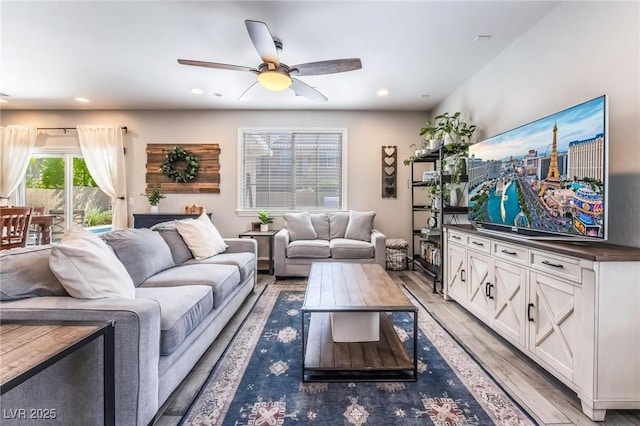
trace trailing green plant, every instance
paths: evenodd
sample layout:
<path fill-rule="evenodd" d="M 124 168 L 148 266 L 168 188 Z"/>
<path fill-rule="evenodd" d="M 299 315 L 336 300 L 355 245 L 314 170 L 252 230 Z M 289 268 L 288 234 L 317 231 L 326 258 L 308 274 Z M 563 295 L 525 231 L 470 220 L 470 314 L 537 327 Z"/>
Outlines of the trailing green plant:
<path fill-rule="evenodd" d="M 140 194 L 146 197 L 148 201 L 151 206 L 157 206 L 162 199 L 166 198 L 166 196 L 162 193 L 158 187 L 154 187 L 152 190 L 146 193 Z"/>
<path fill-rule="evenodd" d="M 428 119 L 425 123 L 425 126 L 420 129 L 419 134 L 421 136 L 423 136 L 423 141 L 428 141 L 432 139 L 437 139 L 439 138 L 439 134 L 438 127 L 433 123 L 431 123 Z"/>
<path fill-rule="evenodd" d="M 107 225 L 112 223 L 112 210 L 105 210 L 100 207 L 90 207 L 85 210 L 84 218 L 84 222 L 85 226 L 89 227 L 103 225 Z"/>
<path fill-rule="evenodd" d="M 258 212 L 258 220 L 263 224 L 268 224 L 273 222 L 273 219 L 268 211 L 264 209 L 259 209 Z"/>
<path fill-rule="evenodd" d="M 460 183 L 464 170 L 464 161 L 468 156 L 471 143 L 471 139 L 477 127 L 462 120 L 460 112 L 450 113 L 446 112 L 435 117 L 435 125 L 437 134 L 441 137 L 447 136 L 451 139 L 451 143 L 444 145 L 444 151 L 442 165 L 443 169 L 449 161 L 453 162 L 455 171 L 452 177 L 452 183 Z"/>

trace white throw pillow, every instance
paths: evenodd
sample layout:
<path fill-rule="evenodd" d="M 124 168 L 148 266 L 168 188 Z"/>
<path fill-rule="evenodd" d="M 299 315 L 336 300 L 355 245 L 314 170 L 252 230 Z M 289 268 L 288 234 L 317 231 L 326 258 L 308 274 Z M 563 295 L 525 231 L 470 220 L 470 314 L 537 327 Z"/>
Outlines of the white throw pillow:
<path fill-rule="evenodd" d="M 79 226 L 74 224 L 63 236 L 60 243 L 52 246 L 49 258 L 50 269 L 72 297 L 88 299 L 110 297 L 119 297 L 131 299 L 135 298 L 135 289 L 132 279 L 125 268 L 108 245 L 101 238 Z"/>
<path fill-rule="evenodd" d="M 225 251 L 228 247 L 221 235 L 212 223 L 205 212 L 196 219 L 175 220 L 176 229 L 185 242 L 196 259 L 202 259 L 214 256 Z"/>

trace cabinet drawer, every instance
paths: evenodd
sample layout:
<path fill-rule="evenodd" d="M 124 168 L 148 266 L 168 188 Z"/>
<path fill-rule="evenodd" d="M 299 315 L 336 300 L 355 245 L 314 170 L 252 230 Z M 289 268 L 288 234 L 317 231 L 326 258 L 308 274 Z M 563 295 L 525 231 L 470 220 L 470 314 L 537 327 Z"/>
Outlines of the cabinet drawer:
<path fill-rule="evenodd" d="M 490 240 L 473 236 L 469 236 L 468 239 L 468 245 L 467 243 L 468 248 L 477 251 L 489 254 L 491 253 L 491 244 Z"/>
<path fill-rule="evenodd" d="M 467 243 L 468 238 L 467 234 L 455 232 L 456 231 L 449 231 L 448 241 L 452 243 L 464 245 L 468 244 Z"/>
<path fill-rule="evenodd" d="M 526 248 L 512 245 L 504 243 L 500 241 L 493 241 L 493 250 L 494 256 L 500 258 L 504 259 L 520 264 L 525 265 L 527 261 L 527 252 Z"/>
<path fill-rule="evenodd" d="M 579 283 L 581 282 L 581 267 L 578 259 L 563 256 L 553 253 L 531 250 L 531 267 L 541 271 L 549 273 L 554 276 L 561 277 Z"/>

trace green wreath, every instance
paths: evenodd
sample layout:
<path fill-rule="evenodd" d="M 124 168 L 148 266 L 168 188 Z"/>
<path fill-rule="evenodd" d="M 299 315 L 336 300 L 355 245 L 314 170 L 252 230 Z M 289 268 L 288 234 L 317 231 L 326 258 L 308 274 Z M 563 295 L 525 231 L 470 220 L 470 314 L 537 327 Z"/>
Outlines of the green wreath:
<path fill-rule="evenodd" d="M 182 147 L 176 146 L 166 154 L 166 159 L 159 171 L 177 183 L 186 183 L 196 178 L 198 173 L 199 163 L 197 157 L 190 152 L 185 150 Z M 182 169 L 177 169 L 176 164 L 184 161 L 185 165 Z"/>

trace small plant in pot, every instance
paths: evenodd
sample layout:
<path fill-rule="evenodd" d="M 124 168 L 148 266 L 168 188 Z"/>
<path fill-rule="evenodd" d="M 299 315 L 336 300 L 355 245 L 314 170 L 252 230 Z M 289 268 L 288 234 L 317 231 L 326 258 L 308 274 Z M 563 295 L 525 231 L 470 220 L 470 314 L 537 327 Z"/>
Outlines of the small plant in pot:
<path fill-rule="evenodd" d="M 151 213 L 158 213 L 158 205 L 162 199 L 167 197 L 162 193 L 158 187 L 154 187 L 151 191 L 141 194 L 146 197 L 151 207 L 150 210 Z"/>
<path fill-rule="evenodd" d="M 273 222 L 273 219 L 268 211 L 264 209 L 259 209 L 258 212 L 258 218 L 260 222 L 260 230 L 261 232 L 265 232 L 269 230 L 268 225 Z"/>
<path fill-rule="evenodd" d="M 423 137 L 424 141 L 423 144 L 427 145 L 429 150 L 435 150 L 438 146 L 439 131 L 438 127 L 434 124 L 427 120 L 425 123 L 425 126 L 420 129 L 419 135 Z"/>
<path fill-rule="evenodd" d="M 417 144 L 412 144 L 409 146 L 415 150 L 415 155 L 413 155 L 403 161 L 405 166 L 411 165 L 412 162 L 418 158 L 425 155 L 430 151 L 432 151 L 438 147 L 437 134 L 437 128 L 431 123 L 427 120 L 424 127 L 420 129 L 419 135 L 423 137 L 423 139 L 421 142 L 420 148 L 418 148 Z"/>

